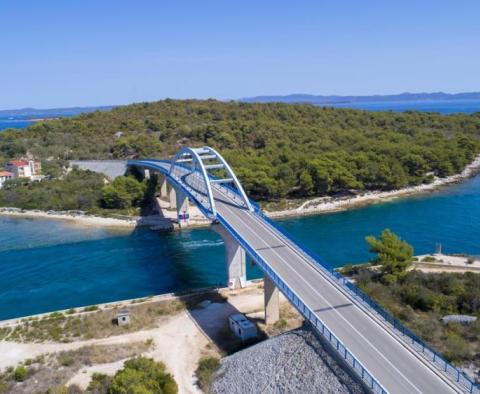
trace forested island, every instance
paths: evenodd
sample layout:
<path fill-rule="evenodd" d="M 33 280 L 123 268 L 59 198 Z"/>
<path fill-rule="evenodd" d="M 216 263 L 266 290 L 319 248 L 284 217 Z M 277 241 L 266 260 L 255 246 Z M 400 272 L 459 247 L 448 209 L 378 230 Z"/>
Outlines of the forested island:
<path fill-rule="evenodd" d="M 207 100 L 166 100 L 158 102 L 134 104 L 115 108 L 109 111 L 87 113 L 75 117 L 39 122 L 22 131 L 11 129 L 0 133 L 0 162 L 30 154 L 42 161 L 44 172 L 52 178 L 35 185 L 13 184 L 0 190 L 0 205 L 12 205 L 15 195 L 30 194 L 41 188 L 60 197 L 57 191 L 72 180 L 70 195 L 75 188 L 92 191 L 91 202 L 82 205 L 102 205 L 101 189 L 94 175 L 61 175 L 68 159 L 124 159 L 146 157 L 168 158 L 183 146 L 209 145 L 218 149 L 232 165 L 249 195 L 255 199 L 266 201 L 338 194 L 349 191 L 390 190 L 431 182 L 435 176 L 443 177 L 458 173 L 480 153 L 480 113 L 469 115 L 445 115 L 415 112 L 398 113 L 326 108 L 305 104 L 282 104 L 278 103 L 256 104 Z M 82 188 L 82 176 L 87 184 L 88 188 Z M 70 209 L 83 209 L 77 203 Z"/>

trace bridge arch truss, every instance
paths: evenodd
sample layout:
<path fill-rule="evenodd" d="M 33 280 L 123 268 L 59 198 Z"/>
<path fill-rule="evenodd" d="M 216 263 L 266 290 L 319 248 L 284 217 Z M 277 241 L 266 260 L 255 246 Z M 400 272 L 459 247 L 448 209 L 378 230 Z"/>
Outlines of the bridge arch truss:
<path fill-rule="evenodd" d="M 223 186 L 234 191 L 233 195 L 236 196 L 237 202 L 247 210 L 254 211 L 251 203 L 232 169 L 224 158 L 217 151 L 210 147 L 205 146 L 200 148 L 191 148 L 187 147 L 180 150 L 171 161 L 169 175 L 173 178 L 190 188 L 192 193 L 197 194 L 197 200 L 201 202 L 204 208 L 216 219 L 217 213 L 213 191 L 221 186 Z"/>

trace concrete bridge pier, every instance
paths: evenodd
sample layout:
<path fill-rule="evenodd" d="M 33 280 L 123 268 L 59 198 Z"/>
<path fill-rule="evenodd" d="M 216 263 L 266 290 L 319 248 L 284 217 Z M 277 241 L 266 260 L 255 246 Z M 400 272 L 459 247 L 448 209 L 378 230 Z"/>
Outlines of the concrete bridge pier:
<path fill-rule="evenodd" d="M 146 168 L 144 168 L 144 178 L 148 180 L 149 178 L 150 180 L 151 173 L 150 175 L 150 170 Z"/>
<path fill-rule="evenodd" d="M 268 276 L 264 274 L 264 291 L 265 313 L 265 324 L 273 324 L 279 320 L 279 290 Z"/>
<path fill-rule="evenodd" d="M 177 195 L 176 190 L 174 187 L 174 186 L 167 182 L 167 194 L 168 200 L 170 204 L 170 209 L 176 209 L 177 206 L 176 201 L 177 203 L 176 193 Z"/>
<path fill-rule="evenodd" d="M 221 236 L 225 244 L 225 262 L 227 271 L 228 287 L 232 289 L 243 288 L 246 284 L 246 255 L 245 251 L 236 240 L 232 237 L 228 231 L 218 224 L 212 224 L 212 229 Z"/>
<path fill-rule="evenodd" d="M 181 228 L 188 226 L 189 222 L 190 215 L 189 204 L 188 196 L 180 190 L 176 190 L 176 203 L 177 215 L 178 223 Z"/>
<path fill-rule="evenodd" d="M 167 177 L 161 173 L 159 173 L 159 178 L 160 194 L 160 198 L 166 198 L 168 195 L 168 190 L 167 192 L 168 186 L 167 188 L 168 183 L 167 181 Z"/>

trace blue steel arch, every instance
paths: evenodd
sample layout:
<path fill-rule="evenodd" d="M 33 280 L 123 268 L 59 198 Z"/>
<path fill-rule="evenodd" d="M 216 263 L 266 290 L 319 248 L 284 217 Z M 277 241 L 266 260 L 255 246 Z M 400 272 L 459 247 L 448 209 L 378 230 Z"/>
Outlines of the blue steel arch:
<path fill-rule="evenodd" d="M 239 201 L 246 209 L 253 211 L 253 208 L 244 190 L 233 171 L 227 162 L 217 151 L 210 147 L 205 146 L 200 148 L 194 148 L 186 147 L 180 150 L 174 157 L 171 162 L 169 173 L 171 177 L 183 182 L 197 192 L 201 194 L 205 197 L 204 201 L 209 205 L 205 208 L 215 217 L 217 215 L 212 187 L 218 187 L 215 185 L 232 183 L 235 186 Z M 228 177 L 220 179 L 208 173 L 208 170 L 224 169 Z"/>

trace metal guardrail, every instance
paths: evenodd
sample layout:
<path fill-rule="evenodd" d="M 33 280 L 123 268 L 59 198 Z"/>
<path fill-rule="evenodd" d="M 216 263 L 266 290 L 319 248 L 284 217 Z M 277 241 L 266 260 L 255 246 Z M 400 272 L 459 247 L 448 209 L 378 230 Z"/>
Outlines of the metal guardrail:
<path fill-rule="evenodd" d="M 414 333 L 388 312 L 364 292 L 352 283 L 302 243 L 295 239 L 280 226 L 263 213 L 257 203 L 253 202 L 256 213 L 290 242 L 298 246 L 303 255 L 310 261 L 320 268 L 341 285 L 352 295 L 375 313 L 381 317 L 398 333 L 402 336 L 408 338 L 408 342 L 418 351 L 423 354 L 428 361 L 433 362 L 437 369 L 446 374 L 455 381 L 459 383 L 467 392 L 471 393 L 480 394 L 480 386 L 474 382 L 464 373 L 444 359 L 437 351 L 432 348 Z"/>
<path fill-rule="evenodd" d="M 315 314 L 305 303 L 305 302 L 292 291 L 284 281 L 257 252 L 247 243 L 243 239 L 229 223 L 219 214 L 217 214 L 217 219 L 255 261 L 270 278 L 284 295 L 313 326 L 332 346 L 338 353 L 340 357 L 344 359 L 353 369 L 365 384 L 368 387 L 375 393 L 386 394 L 388 393 L 366 368 L 362 364 L 333 333 Z"/>
<path fill-rule="evenodd" d="M 160 171 L 165 175 L 170 182 L 178 187 L 182 188 L 191 200 L 194 201 L 197 206 L 200 210 L 207 218 L 212 219 L 212 213 L 204 208 L 202 204 L 198 199 L 194 191 L 187 188 L 182 184 L 176 178 L 171 176 L 168 171 L 160 166 L 153 165 L 149 165 L 146 161 L 170 164 L 170 161 L 166 160 L 151 159 L 147 160 L 129 160 L 126 165 L 140 166 L 148 168 L 155 170 Z"/>

